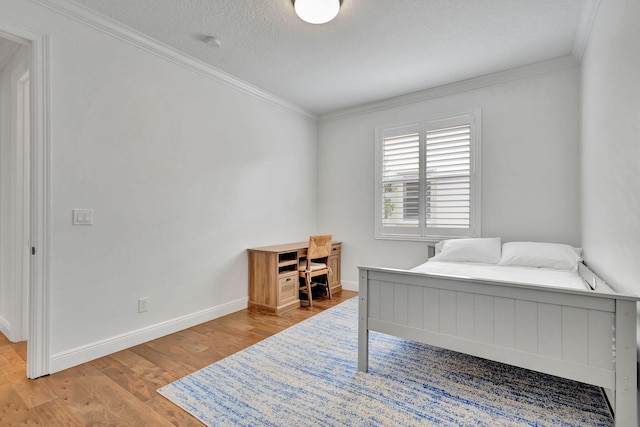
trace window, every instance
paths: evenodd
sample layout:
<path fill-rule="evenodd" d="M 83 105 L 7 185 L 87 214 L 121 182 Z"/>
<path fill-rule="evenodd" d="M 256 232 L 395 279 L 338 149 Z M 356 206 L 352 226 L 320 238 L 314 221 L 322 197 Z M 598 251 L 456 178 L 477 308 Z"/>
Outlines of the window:
<path fill-rule="evenodd" d="M 377 167 L 376 198 L 376 238 L 425 240 L 433 241 L 454 237 L 480 237 L 480 111 L 426 121 L 401 126 L 378 128 L 376 157 Z"/>
<path fill-rule="evenodd" d="M 419 181 L 412 181 L 404 184 L 404 192 L 403 201 L 404 207 L 403 214 L 405 220 L 410 219 L 419 219 Z"/>

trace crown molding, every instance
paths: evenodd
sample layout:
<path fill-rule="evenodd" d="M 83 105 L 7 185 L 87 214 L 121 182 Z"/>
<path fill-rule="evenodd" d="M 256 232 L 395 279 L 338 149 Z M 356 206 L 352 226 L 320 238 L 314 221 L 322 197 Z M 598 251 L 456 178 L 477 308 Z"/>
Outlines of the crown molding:
<path fill-rule="evenodd" d="M 561 57 L 524 66 L 453 83 L 423 90 L 341 110 L 319 116 L 319 122 L 322 123 L 393 108 L 469 91 L 547 73 L 579 66 L 579 61 L 571 55 Z"/>
<path fill-rule="evenodd" d="M 243 81 L 211 65 L 190 56 L 176 49 L 80 4 L 71 0 L 31 0 L 32 2 L 75 21 L 109 35 L 205 77 L 230 87 L 311 121 L 317 122 L 318 116 L 312 112 Z"/>
<path fill-rule="evenodd" d="M 31 1 L 57 13 L 109 35 L 203 76 L 233 88 L 282 109 L 302 117 L 315 123 L 326 122 L 437 98 L 545 73 L 578 66 L 582 58 L 601 0 L 587 0 L 576 34 L 571 54 L 558 58 L 428 89 L 319 115 L 247 83 L 211 65 L 183 53 L 178 50 L 82 5 L 72 0 L 31 0 Z"/>
<path fill-rule="evenodd" d="M 577 28 L 572 49 L 572 54 L 580 63 L 581 61 L 595 20 L 598 12 L 601 0 L 586 0 L 584 6 Z"/>

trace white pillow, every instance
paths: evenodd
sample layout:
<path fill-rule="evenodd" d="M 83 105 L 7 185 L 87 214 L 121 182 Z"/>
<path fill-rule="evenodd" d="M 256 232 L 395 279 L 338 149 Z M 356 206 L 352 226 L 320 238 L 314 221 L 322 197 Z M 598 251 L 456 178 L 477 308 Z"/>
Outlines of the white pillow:
<path fill-rule="evenodd" d="M 578 262 L 582 260 L 577 249 L 565 244 L 533 242 L 508 242 L 503 244 L 502 249 L 502 256 L 498 264 L 502 265 L 521 266 L 576 271 Z"/>
<path fill-rule="evenodd" d="M 482 238 L 454 239 L 441 241 L 436 246 L 440 251 L 430 260 L 440 261 L 469 262 L 495 264 L 500 261 L 501 255 L 501 238 Z"/>

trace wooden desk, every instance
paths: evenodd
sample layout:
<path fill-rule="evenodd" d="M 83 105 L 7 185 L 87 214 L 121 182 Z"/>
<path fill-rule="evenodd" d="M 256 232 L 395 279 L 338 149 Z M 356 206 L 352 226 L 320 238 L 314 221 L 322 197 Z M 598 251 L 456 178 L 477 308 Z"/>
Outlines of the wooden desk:
<path fill-rule="evenodd" d="M 248 307 L 276 314 L 295 308 L 300 306 L 298 270 L 300 263 L 306 261 L 306 256 L 309 241 L 253 248 L 248 249 L 249 255 L 249 298 Z M 329 276 L 329 283 L 332 293 L 336 292 L 341 290 L 340 273 L 340 262 L 341 242 L 332 242 L 332 251 L 328 259 L 328 264 L 333 274 Z"/>

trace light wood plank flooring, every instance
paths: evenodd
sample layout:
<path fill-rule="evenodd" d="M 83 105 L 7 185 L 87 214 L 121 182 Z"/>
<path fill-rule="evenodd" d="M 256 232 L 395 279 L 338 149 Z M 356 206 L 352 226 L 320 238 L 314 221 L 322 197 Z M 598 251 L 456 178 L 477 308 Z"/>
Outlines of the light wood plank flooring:
<path fill-rule="evenodd" d="M 0 333 L 0 426 L 202 426 L 200 422 L 155 392 L 156 389 L 258 342 L 324 310 L 357 295 L 357 292 L 343 291 L 334 295 L 332 300 L 314 300 L 314 307 L 297 309 L 279 316 L 275 316 L 243 310 L 191 328 L 36 380 L 28 380 L 25 373 L 26 343 L 11 343 Z"/>

